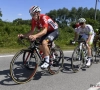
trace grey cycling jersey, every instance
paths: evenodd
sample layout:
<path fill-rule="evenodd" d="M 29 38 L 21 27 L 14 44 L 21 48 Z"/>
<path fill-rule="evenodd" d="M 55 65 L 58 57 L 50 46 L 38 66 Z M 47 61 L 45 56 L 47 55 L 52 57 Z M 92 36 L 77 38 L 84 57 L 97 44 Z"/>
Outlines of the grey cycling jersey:
<path fill-rule="evenodd" d="M 87 23 L 83 29 L 80 25 L 77 29 L 77 33 L 80 35 L 86 34 L 87 35 L 91 35 L 89 34 L 94 35 L 94 30 L 92 26 L 88 24 Z M 76 30 L 75 29 L 75 31 L 76 31 Z"/>

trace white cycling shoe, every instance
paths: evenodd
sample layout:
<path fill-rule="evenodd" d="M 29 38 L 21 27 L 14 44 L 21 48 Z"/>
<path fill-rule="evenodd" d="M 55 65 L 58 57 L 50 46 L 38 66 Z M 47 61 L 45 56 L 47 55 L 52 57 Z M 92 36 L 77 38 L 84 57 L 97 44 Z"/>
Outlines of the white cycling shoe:
<path fill-rule="evenodd" d="M 88 59 L 87 64 L 86 62 L 86 66 L 89 66 L 87 67 L 91 66 L 91 59 Z"/>
<path fill-rule="evenodd" d="M 42 68 L 46 69 L 49 65 L 49 63 L 45 62 L 41 65 L 41 69 Z"/>

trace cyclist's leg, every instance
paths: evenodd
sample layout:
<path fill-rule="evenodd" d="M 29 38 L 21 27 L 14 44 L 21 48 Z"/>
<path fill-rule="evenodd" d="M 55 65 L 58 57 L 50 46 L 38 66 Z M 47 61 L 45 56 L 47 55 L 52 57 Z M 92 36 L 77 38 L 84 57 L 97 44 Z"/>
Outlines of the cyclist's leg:
<path fill-rule="evenodd" d="M 92 35 L 90 40 L 87 45 L 88 53 L 88 61 L 86 65 L 89 66 L 91 65 L 92 55 L 91 51 L 92 53 L 91 49 L 92 50 L 91 48 L 93 43 L 94 35 Z"/>
<path fill-rule="evenodd" d="M 93 44 L 94 36 L 95 35 L 92 35 L 89 43 L 88 42 L 89 50 L 88 55 L 91 56 L 91 45 Z"/>
<path fill-rule="evenodd" d="M 43 65 L 40 66 L 43 68 L 47 68 L 49 65 L 49 55 L 50 53 L 48 45 L 48 41 L 52 41 L 58 37 L 58 30 L 54 30 L 53 32 L 48 33 L 44 36 L 41 38 L 42 46 L 43 51 L 44 55 L 44 58 L 46 62 L 45 61 Z"/>
<path fill-rule="evenodd" d="M 92 58 L 91 50 L 91 46 L 93 42 L 94 36 L 95 35 L 92 35 L 90 41 L 87 45 L 88 55 L 88 57 L 86 65 L 89 66 L 91 65 L 91 56 Z M 82 39 L 86 41 L 88 39 L 88 35 L 83 34 L 82 37 Z"/>
<path fill-rule="evenodd" d="M 41 68 L 47 68 L 49 65 L 49 54 L 50 52 L 48 46 L 48 42 L 44 39 L 43 38 L 41 45 L 42 43 L 41 48 L 42 52 L 43 51 L 45 61 L 41 66 Z"/>

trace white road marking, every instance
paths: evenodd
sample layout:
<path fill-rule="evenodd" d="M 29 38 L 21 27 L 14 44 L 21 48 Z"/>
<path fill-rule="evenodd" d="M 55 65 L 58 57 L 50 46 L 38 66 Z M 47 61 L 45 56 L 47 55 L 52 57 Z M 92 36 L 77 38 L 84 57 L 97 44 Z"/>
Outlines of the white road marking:
<path fill-rule="evenodd" d="M 11 57 L 15 55 L 13 55 L 0 55 L 0 57 Z"/>
<path fill-rule="evenodd" d="M 65 52 L 74 52 L 72 50 L 70 51 L 62 51 Z"/>
<path fill-rule="evenodd" d="M 0 57 L 13 57 L 15 55 L 0 55 Z M 62 51 L 65 52 L 74 52 L 72 51 Z"/>

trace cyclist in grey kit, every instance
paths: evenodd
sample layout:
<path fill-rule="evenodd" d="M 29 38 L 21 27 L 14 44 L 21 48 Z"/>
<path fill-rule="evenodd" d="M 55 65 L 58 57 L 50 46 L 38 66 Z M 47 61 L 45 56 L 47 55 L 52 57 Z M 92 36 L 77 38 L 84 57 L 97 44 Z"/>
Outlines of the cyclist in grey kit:
<path fill-rule="evenodd" d="M 86 24 L 86 19 L 84 18 L 79 18 L 78 22 L 80 26 L 77 28 L 77 35 L 75 39 L 76 41 L 80 35 L 82 37 L 79 39 L 84 39 L 86 41 L 88 52 L 88 57 L 86 65 L 89 66 L 91 65 L 91 55 L 92 57 L 91 52 L 91 45 L 93 44 L 94 34 L 94 30 L 92 26 L 88 24 Z"/>

